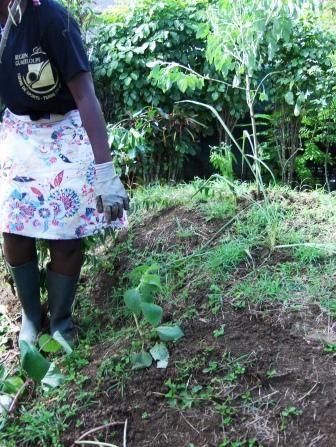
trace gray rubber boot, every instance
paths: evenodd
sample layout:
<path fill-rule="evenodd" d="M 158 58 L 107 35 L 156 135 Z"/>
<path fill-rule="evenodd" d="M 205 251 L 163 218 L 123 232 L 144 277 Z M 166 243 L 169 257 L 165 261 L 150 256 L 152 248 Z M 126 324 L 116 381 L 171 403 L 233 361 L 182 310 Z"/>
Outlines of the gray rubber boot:
<path fill-rule="evenodd" d="M 36 258 L 31 261 L 22 265 L 14 267 L 7 263 L 7 265 L 14 281 L 18 297 L 21 303 L 22 309 L 22 320 L 21 329 L 19 335 L 19 342 L 24 341 L 31 343 L 36 343 L 37 336 L 41 329 L 42 310 L 40 300 L 40 275 L 37 258 Z"/>
<path fill-rule="evenodd" d="M 47 268 L 47 283 L 48 299 L 50 315 L 50 332 L 53 337 L 56 331 L 59 331 L 65 340 L 71 345 L 73 345 L 74 339 L 74 325 L 72 319 L 72 306 L 74 299 L 76 286 L 79 279 L 79 275 L 69 276 L 54 272 Z"/>

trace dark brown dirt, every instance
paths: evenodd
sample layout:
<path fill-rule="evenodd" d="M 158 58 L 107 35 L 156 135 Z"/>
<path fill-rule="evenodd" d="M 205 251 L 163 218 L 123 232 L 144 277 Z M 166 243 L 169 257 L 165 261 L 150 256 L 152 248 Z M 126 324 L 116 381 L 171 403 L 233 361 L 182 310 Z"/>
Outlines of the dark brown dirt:
<path fill-rule="evenodd" d="M 188 446 L 191 442 L 196 446 L 218 447 L 225 434 L 231 440 L 254 438 L 263 446 L 311 446 L 330 447 L 336 445 L 336 434 L 334 428 L 336 409 L 335 359 L 323 353 L 323 342 L 314 338 L 317 327 L 322 328 L 327 322 L 316 307 L 308 308 L 301 313 L 287 313 L 285 317 L 281 308 L 255 309 L 241 312 L 237 312 L 228 307 L 223 310 L 223 316 L 210 318 L 204 315 L 183 325 L 185 338 L 172 348 L 170 364 L 167 370 L 158 370 L 153 367 L 148 370 L 134 372 L 122 395 L 114 388 L 110 391 L 106 391 L 114 385 L 107 377 L 96 397 L 98 403 L 82 416 L 88 429 L 99 425 L 97 421 L 128 421 L 127 443 L 128 447 L 141 447 Z M 194 385 L 202 385 L 205 389 L 213 377 L 223 378 L 230 370 L 223 358 L 223 353 L 230 353 L 231 359 L 239 359 L 246 367 L 246 371 L 239 380 L 232 383 L 224 381 L 219 386 L 215 386 L 212 401 L 197 402 L 190 409 L 170 408 L 164 395 L 169 391 L 165 383 L 169 378 L 179 384 L 189 382 L 189 390 Z M 82 372 L 94 378 L 102 360 L 118 352 L 120 347 L 107 344 L 95 349 L 90 366 Z M 215 404 L 224 403 L 228 395 L 232 398 L 232 406 L 236 411 L 232 424 L 223 427 L 220 414 L 215 409 Z M 294 406 L 304 412 L 301 416 L 285 419 L 281 417 L 281 411 L 290 406 Z M 200 360 L 181 381 L 181 371 L 177 366 L 196 358 Z M 83 433 L 72 426 L 63 439 L 67 447 Z M 212 374 L 205 373 L 204 368 L 211 361 L 219 362 L 221 370 Z M 211 333 L 225 323 L 225 335 L 216 339 Z M 120 427 L 119 442 L 108 431 L 100 440 L 113 440 L 120 446 L 122 427 Z M 240 397 L 250 389 L 252 401 L 246 405 Z"/>

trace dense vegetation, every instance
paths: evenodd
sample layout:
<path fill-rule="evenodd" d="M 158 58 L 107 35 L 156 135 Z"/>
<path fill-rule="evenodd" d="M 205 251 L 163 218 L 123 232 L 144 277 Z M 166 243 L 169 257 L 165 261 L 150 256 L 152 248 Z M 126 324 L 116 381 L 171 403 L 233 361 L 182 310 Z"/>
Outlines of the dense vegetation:
<path fill-rule="evenodd" d="M 257 2 L 224 2 L 165 0 L 159 3 L 149 0 L 137 4 L 132 8 L 125 8 L 105 14 L 95 36 L 92 61 L 99 91 L 107 119 L 113 124 L 111 135 L 115 148 L 128 166 L 146 181 L 181 178 L 183 163 L 201 149 L 198 143 L 205 135 L 214 134 L 221 153 L 223 143 L 236 152 L 235 144 L 210 111 L 195 101 L 213 107 L 237 139 L 240 147 L 267 165 L 278 179 L 291 184 L 294 180 L 309 184 L 314 183 L 314 171 L 309 168 L 322 166 L 325 176 L 317 176 L 316 181 L 328 182 L 328 168 L 334 164 L 332 149 L 334 139 L 333 134 L 335 75 L 334 59 L 335 37 L 323 12 L 315 9 L 313 2 Z M 328 137 L 323 135 L 328 128 Z"/>

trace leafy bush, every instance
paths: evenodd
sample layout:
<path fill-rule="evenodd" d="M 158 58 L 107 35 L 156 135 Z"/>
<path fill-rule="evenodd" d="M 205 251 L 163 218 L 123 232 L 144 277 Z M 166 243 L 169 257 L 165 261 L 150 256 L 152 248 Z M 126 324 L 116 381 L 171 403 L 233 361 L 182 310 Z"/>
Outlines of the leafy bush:
<path fill-rule="evenodd" d="M 155 77 L 150 76 L 151 69 L 158 60 L 164 63 L 175 62 L 190 67 L 210 77 L 214 74 L 214 70 L 205 58 L 206 38 L 199 33 L 200 24 L 206 21 L 207 0 L 164 0 L 158 3 L 153 0 L 145 0 L 136 5 L 132 10 L 123 9 L 108 13 L 104 16 L 104 23 L 97 27 L 92 60 L 97 89 L 107 120 L 114 123 L 122 121 L 126 130 L 133 128 L 145 135 L 145 145 L 141 144 L 141 149 L 137 154 L 138 165 L 144 181 L 152 181 L 162 178 L 175 180 L 180 177 L 183 165 L 188 156 L 194 155 L 198 149 L 197 142 L 201 134 L 213 133 L 215 129 L 212 118 L 203 108 L 182 104 L 176 105 L 180 101 L 192 98 L 204 102 L 211 102 L 223 116 L 231 117 L 232 125 L 236 124 L 238 107 L 233 109 L 230 103 L 232 96 L 226 84 L 213 82 L 204 84 L 199 88 L 197 77 L 190 73 L 175 85 L 167 78 L 166 90 L 162 90 Z M 124 138 L 128 141 L 127 132 L 123 132 Z M 121 129 L 111 132 L 119 134 Z M 139 148 L 137 142 L 133 147 Z M 237 97 L 235 103 L 239 104 Z"/>

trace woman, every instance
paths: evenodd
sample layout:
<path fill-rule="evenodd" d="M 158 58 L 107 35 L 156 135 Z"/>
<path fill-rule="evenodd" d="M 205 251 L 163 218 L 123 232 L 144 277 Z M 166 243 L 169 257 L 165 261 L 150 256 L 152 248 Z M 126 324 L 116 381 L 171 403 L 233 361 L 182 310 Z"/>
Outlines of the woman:
<path fill-rule="evenodd" d="M 36 251 L 35 238 L 49 240 L 50 260 L 47 271 L 47 285 L 51 335 L 59 332 L 69 343 L 73 342 L 74 328 L 71 316 L 71 309 L 82 263 L 81 238 L 92 234 L 108 226 L 121 227 L 126 224 L 125 211 L 128 207 L 127 195 L 114 169 L 109 148 L 105 122 L 94 89 L 88 60 L 81 39 L 80 30 L 68 11 L 53 0 L 44 0 L 40 6 L 36 6 L 29 0 L 22 0 L 20 10 L 9 15 L 14 24 L 10 31 L 0 66 L 0 97 L 6 108 L 0 133 L 0 229 L 3 233 L 5 259 L 11 272 L 22 307 L 22 321 L 19 340 L 34 343 L 41 328 L 41 314 L 39 273 Z M 3 26 L 7 19 L 10 0 L 0 0 L 0 22 Z"/>

